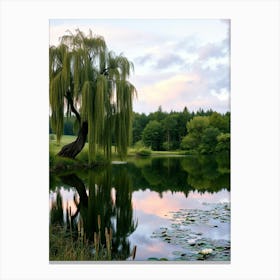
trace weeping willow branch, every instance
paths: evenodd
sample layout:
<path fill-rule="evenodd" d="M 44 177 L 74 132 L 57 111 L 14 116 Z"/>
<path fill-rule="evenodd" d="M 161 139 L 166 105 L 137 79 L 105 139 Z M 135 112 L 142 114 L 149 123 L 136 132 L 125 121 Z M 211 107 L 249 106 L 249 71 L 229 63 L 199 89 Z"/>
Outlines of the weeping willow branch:
<path fill-rule="evenodd" d="M 76 117 L 80 125 L 80 131 L 76 140 L 72 143 L 62 148 L 58 155 L 74 158 L 81 150 L 84 146 L 86 140 L 88 137 L 89 151 L 88 157 L 90 163 L 95 162 L 97 151 L 102 150 L 107 159 L 111 159 L 112 138 L 116 139 L 116 148 L 120 157 L 125 158 L 127 154 L 127 149 L 130 143 L 131 135 L 132 100 L 137 91 L 133 85 L 129 83 L 128 79 L 133 69 L 133 65 L 127 58 L 122 55 L 117 56 L 112 51 L 108 51 L 104 38 L 100 36 L 93 36 L 91 31 L 87 37 L 80 30 L 76 30 L 76 34 L 70 33 L 62 37 L 59 47 L 50 47 L 50 61 L 49 65 L 50 85 L 51 125 L 57 135 L 58 143 L 62 135 L 63 129 L 64 106 L 67 105 L 67 112 L 71 111 Z M 74 100 L 80 102 L 80 112 L 78 112 L 74 105 Z M 67 101 L 64 105 L 64 96 Z"/>
<path fill-rule="evenodd" d="M 75 115 L 78 121 L 80 126 L 81 126 L 81 117 L 80 115 L 74 106 L 72 97 L 70 91 L 68 90 L 65 96 L 65 97 L 67 100 L 69 107 L 70 105 L 71 110 Z"/>

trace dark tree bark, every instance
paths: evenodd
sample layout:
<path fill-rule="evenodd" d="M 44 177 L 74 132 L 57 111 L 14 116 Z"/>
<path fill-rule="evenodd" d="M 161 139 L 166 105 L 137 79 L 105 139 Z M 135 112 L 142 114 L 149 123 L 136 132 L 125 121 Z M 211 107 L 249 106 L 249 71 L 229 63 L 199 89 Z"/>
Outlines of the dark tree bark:
<path fill-rule="evenodd" d="M 81 208 L 87 209 L 88 205 L 88 198 L 86 190 L 86 188 L 83 182 L 76 174 L 72 173 L 73 174 L 64 175 L 60 176 L 60 178 L 64 184 L 68 185 L 72 187 L 76 188 L 77 191 L 79 195 L 80 200 L 79 204 L 76 204 L 77 209 L 73 216 L 71 212 L 71 223 L 72 225 L 74 220 L 80 212 L 81 210 Z"/>
<path fill-rule="evenodd" d="M 75 173 L 70 173 L 72 174 L 63 175 L 59 176 L 63 183 L 72 187 L 76 188 L 80 198 L 80 203 L 83 207 L 87 207 L 88 205 L 88 196 L 86 190 L 86 188 L 83 182 Z"/>
<path fill-rule="evenodd" d="M 88 131 L 88 124 L 87 122 L 83 122 L 80 129 L 76 140 L 75 141 L 64 146 L 62 148 L 58 154 L 60 156 L 74 159 L 81 151 L 83 148 L 86 142 Z"/>
<path fill-rule="evenodd" d="M 73 99 L 71 93 L 72 92 L 68 90 L 64 96 L 67 100 L 67 103 L 71 110 L 75 115 L 79 123 L 80 126 L 81 124 L 81 119 L 80 115 L 76 109 L 74 105 Z"/>

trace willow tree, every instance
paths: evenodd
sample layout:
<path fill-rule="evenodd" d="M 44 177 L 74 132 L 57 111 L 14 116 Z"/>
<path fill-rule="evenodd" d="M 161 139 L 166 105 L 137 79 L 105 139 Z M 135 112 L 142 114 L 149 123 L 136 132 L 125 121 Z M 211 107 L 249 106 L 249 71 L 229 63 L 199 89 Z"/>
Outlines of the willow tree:
<path fill-rule="evenodd" d="M 121 54 L 117 56 L 114 52 L 108 51 L 104 37 L 93 35 L 90 30 L 88 37 L 78 29 L 74 34 L 70 32 L 60 38 L 60 44 L 56 47 L 52 45 L 49 49 L 49 74 L 51 118 L 51 126 L 56 135 L 59 144 L 63 131 L 63 125 L 64 115 L 75 115 L 79 128 L 79 132 L 75 141 L 63 147 L 58 154 L 64 157 L 75 158 L 83 148 L 87 139 L 89 146 L 89 163 L 95 160 L 97 149 L 102 149 L 109 160 L 111 156 L 112 139 L 114 139 L 117 151 L 121 158 L 125 158 L 131 135 L 132 101 L 136 91 L 135 87 L 128 80 L 134 65 L 125 57 Z"/>

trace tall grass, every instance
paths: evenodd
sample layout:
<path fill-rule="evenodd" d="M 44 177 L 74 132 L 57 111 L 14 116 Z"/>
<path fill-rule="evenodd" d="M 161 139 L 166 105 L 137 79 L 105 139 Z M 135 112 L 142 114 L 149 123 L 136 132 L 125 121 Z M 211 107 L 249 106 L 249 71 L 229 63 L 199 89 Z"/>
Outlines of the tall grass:
<path fill-rule="evenodd" d="M 98 216 L 98 232 L 94 232 L 94 241 L 90 242 L 86 236 L 83 228 L 83 224 L 82 220 L 79 220 L 78 225 L 78 237 L 76 238 L 73 237 L 74 234 L 71 229 L 66 229 L 60 225 L 50 225 L 49 230 L 49 257 L 50 261 L 108 261 L 113 260 L 112 251 L 112 244 L 113 232 L 111 228 L 109 229 L 105 228 L 105 238 L 106 242 L 105 247 L 101 242 L 101 227 L 100 216 Z M 136 246 L 134 246 L 129 259 L 134 260 L 136 252 Z"/>

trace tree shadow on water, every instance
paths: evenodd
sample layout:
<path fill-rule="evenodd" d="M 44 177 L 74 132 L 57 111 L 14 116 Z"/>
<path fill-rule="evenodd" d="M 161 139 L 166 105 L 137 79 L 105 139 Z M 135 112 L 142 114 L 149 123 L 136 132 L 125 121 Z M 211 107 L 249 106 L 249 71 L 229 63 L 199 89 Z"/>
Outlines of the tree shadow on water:
<path fill-rule="evenodd" d="M 137 226 L 137 222 L 133 220 L 132 195 L 132 191 L 131 178 L 129 177 L 126 169 L 121 169 L 112 176 L 112 172 L 111 168 L 97 171 L 89 170 L 85 181 L 75 173 L 58 176 L 62 184 L 67 186 L 74 190 L 74 196 L 72 201 L 63 209 L 63 198 L 58 188 L 57 190 L 56 201 L 52 202 L 50 213 L 50 226 L 60 225 L 64 225 L 65 231 L 71 234 L 71 238 L 76 241 L 82 238 L 92 249 L 92 254 L 96 255 L 101 248 L 108 252 L 106 256 L 106 260 L 125 260 L 131 256 L 131 245 L 128 239 L 129 235 L 134 232 Z M 63 210 L 66 215 L 63 216 Z"/>

